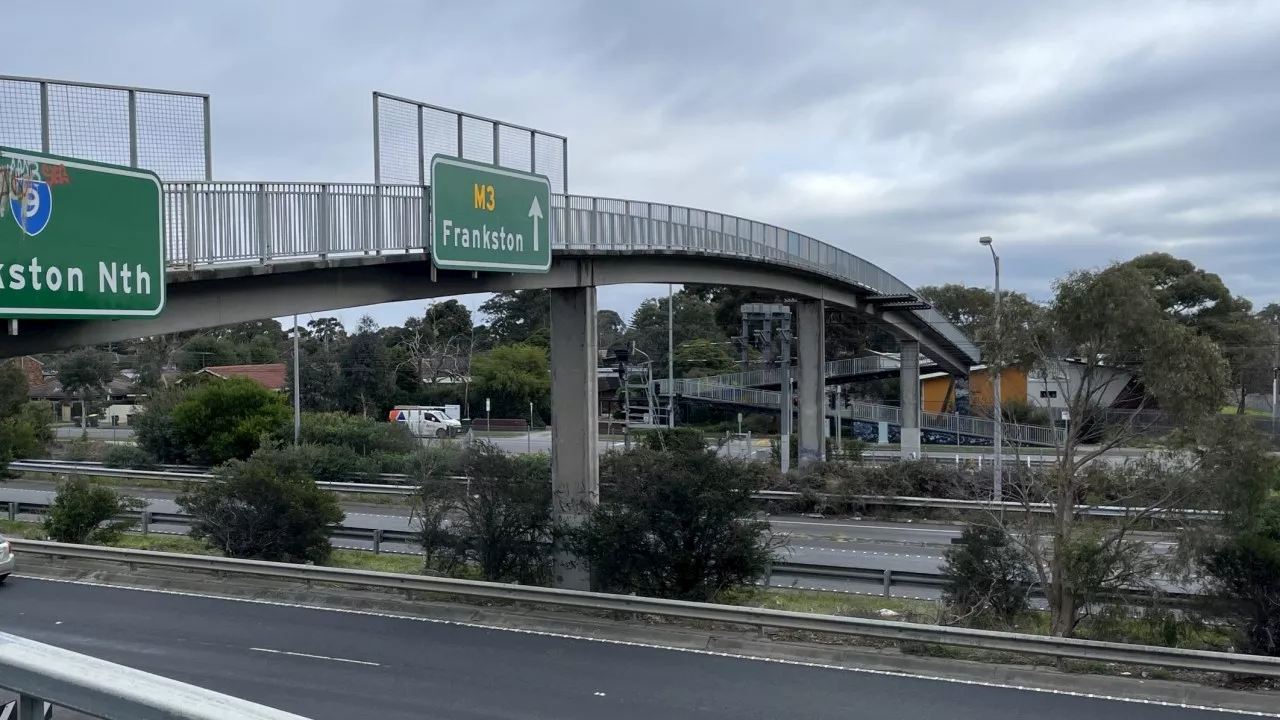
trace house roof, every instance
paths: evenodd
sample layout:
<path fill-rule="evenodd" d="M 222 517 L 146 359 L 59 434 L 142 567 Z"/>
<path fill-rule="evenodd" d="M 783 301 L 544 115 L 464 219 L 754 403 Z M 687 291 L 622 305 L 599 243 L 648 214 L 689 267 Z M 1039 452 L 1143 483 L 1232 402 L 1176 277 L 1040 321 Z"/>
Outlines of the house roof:
<path fill-rule="evenodd" d="M 247 378 L 253 380 L 268 389 L 276 391 L 282 390 L 286 385 L 287 367 L 284 363 L 272 363 L 270 364 L 254 364 L 204 367 L 200 372 L 210 374 L 223 379 L 236 378 Z"/>

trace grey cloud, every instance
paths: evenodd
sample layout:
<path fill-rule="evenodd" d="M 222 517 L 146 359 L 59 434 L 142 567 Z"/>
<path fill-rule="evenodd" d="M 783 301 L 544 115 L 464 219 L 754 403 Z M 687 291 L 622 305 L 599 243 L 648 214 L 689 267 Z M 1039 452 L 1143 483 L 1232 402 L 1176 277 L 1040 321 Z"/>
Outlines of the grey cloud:
<path fill-rule="evenodd" d="M 1216 2 L 1117 4 L 1105 0 L 956 2 L 744 2 L 737 0 L 621 2 L 492 0 L 483 7 L 412 0 L 381 2 L 231 0 L 213 5 L 136 2 L 110 6 L 86 1 L 38 5 L 30 21 L 59 28 L 60 53 L 12 55 L 9 72 L 204 91 L 213 94 L 215 172 L 222 179 L 372 180 L 370 90 L 382 90 L 569 134 L 572 187 L 577 192 L 694 205 L 784 225 L 847 248 L 913 284 L 990 283 L 990 262 L 974 238 L 996 233 L 1009 285 L 1041 298 L 1064 272 L 1166 247 L 1208 268 L 1260 304 L 1280 297 L 1262 268 L 1275 267 L 1275 217 L 1236 208 L 1242 197 L 1280 203 L 1280 103 L 1272 89 L 1280 72 L 1280 28 L 1275 20 L 1189 40 L 1177 55 L 1166 42 L 1131 49 L 1094 68 L 1111 38 L 1132 38 L 1155 14 L 1214 13 L 1226 23 L 1261 4 Z M 1008 64 L 1006 53 L 1060 43 L 1084 21 L 1093 33 L 1062 51 L 1086 61 L 1052 71 L 1053 93 L 976 105 L 975 92 L 994 83 L 1014 83 L 1020 69 Z M 884 195 L 819 215 L 782 201 L 789 173 L 864 175 L 888 185 Z M 627 315 L 650 288 L 604 289 L 600 301 Z M 1164 195 L 1129 197 L 1135 187 L 1165 186 Z M 1191 208 L 1209 213 L 1208 221 L 1185 215 Z"/>

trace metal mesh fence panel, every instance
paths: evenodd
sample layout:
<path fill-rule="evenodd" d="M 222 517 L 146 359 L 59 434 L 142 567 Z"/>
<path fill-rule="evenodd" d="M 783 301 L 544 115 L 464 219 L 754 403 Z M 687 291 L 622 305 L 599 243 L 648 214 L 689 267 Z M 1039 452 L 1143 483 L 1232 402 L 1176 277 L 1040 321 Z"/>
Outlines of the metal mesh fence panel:
<path fill-rule="evenodd" d="M 210 180 L 208 96 L 189 93 L 16 77 L 0 76 L 0 145 L 149 169 L 169 181 Z"/>
<path fill-rule="evenodd" d="M 375 158 L 375 182 L 386 184 L 425 184 L 429 182 L 430 160 L 437 153 L 545 175 L 550 179 L 552 192 L 567 193 L 567 139 L 562 136 L 374 92 Z"/>
<path fill-rule="evenodd" d="M 0 76 L 0 145 L 35 151 L 41 150 L 41 110 L 40 89 L 38 84 L 18 81 Z"/>

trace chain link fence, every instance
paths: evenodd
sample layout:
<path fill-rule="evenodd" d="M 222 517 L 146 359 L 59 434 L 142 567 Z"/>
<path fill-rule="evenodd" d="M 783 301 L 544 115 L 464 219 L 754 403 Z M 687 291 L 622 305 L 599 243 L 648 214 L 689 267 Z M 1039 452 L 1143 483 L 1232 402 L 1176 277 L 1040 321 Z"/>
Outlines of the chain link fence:
<path fill-rule="evenodd" d="M 212 179 L 210 137 L 209 96 L 201 94 L 0 75 L 0 145 L 152 170 L 165 181 L 199 181 Z"/>
<path fill-rule="evenodd" d="M 429 185 L 430 159 L 437 154 L 490 163 L 515 170 L 538 173 L 549 178 L 553 193 L 567 193 L 567 137 L 375 92 L 374 99 L 374 146 L 375 184 Z"/>

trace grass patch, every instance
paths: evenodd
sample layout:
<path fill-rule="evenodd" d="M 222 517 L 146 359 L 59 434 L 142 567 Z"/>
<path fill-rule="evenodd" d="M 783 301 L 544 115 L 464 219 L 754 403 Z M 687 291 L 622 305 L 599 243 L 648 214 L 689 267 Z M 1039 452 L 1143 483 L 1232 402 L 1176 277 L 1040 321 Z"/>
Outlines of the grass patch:
<path fill-rule="evenodd" d="M 41 523 L 21 521 L 0 520 L 0 533 L 14 538 L 26 538 L 29 532 L 38 531 L 42 534 L 43 530 Z"/>
<path fill-rule="evenodd" d="M 136 534 L 123 535 L 113 546 L 128 549 L 196 555 L 221 555 L 216 551 L 212 550 L 200 542 L 184 535 Z"/>
<path fill-rule="evenodd" d="M 369 552 L 346 550 L 335 550 L 326 566 L 349 569 L 404 574 L 422 574 L 424 565 L 422 557 L 415 555 L 385 554 L 376 554 Z"/>
<path fill-rule="evenodd" d="M 722 600 L 739 606 L 837 616 L 890 619 L 931 624 L 936 624 L 938 613 L 937 604 L 928 601 L 806 590 L 793 590 L 782 588 L 760 588 L 728 594 Z M 898 615 L 887 617 L 881 614 L 881 610 L 889 610 Z"/>

